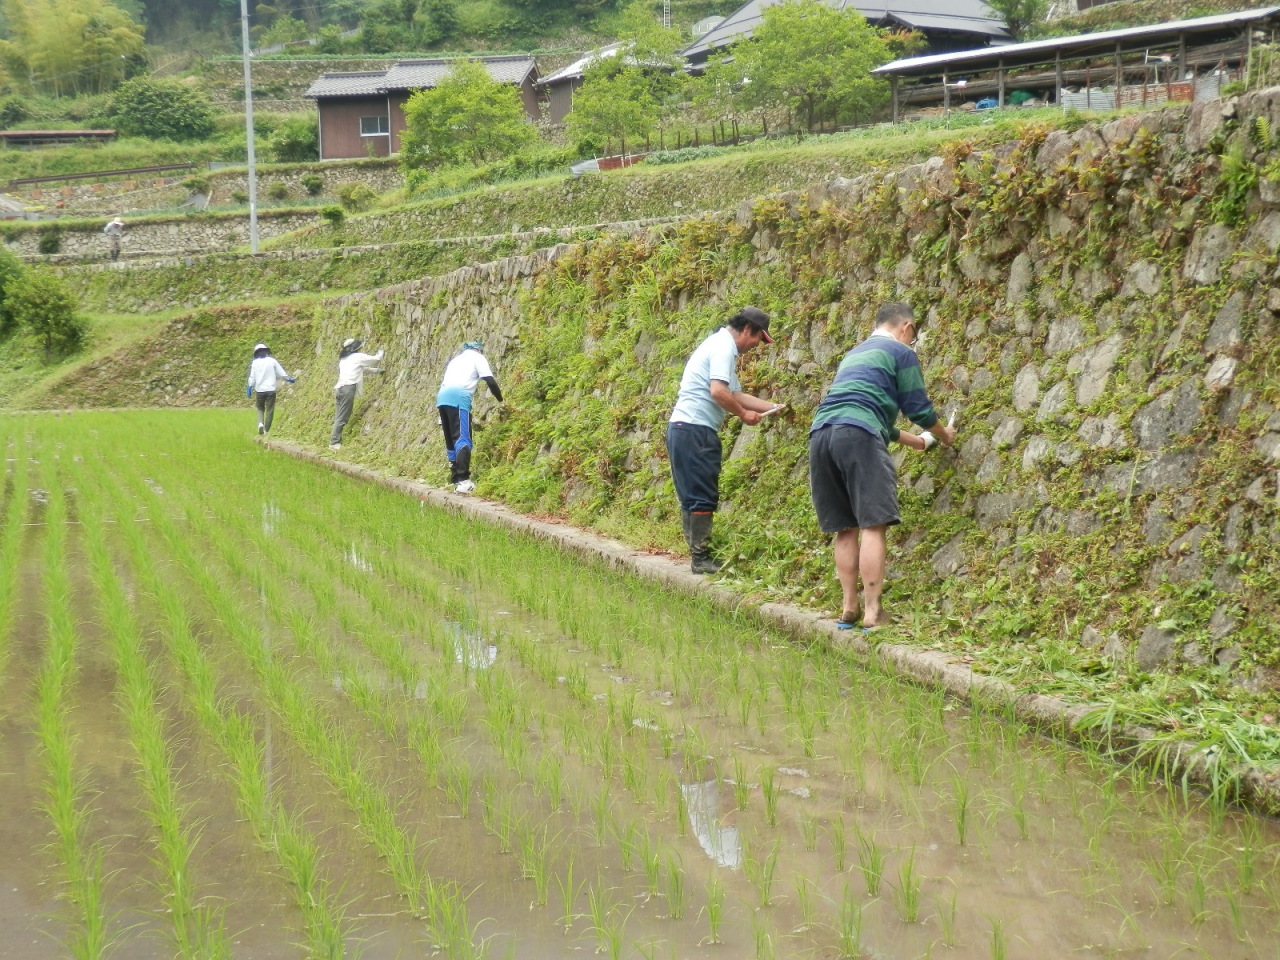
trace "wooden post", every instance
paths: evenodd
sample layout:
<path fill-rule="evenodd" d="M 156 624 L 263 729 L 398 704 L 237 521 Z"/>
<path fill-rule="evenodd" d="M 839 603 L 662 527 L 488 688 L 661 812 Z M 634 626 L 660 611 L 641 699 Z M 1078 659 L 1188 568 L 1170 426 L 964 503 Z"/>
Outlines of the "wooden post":
<path fill-rule="evenodd" d="M 1091 65 L 1086 65 L 1086 75 L 1085 79 L 1086 85 L 1086 108 L 1091 110 Z"/>
<path fill-rule="evenodd" d="M 998 62 L 998 107 L 1003 108 L 1006 104 L 1006 87 L 1005 83 L 1006 76 L 1003 59 Z"/>
<path fill-rule="evenodd" d="M 948 76 L 945 72 L 942 77 L 944 98 L 944 114 L 949 116 L 950 106 L 950 101 L 948 80 Z"/>
<path fill-rule="evenodd" d="M 1180 82 L 1185 79 L 1187 66 L 1186 57 L 1186 37 L 1185 33 L 1179 33 L 1179 45 L 1177 59 L 1178 78 Z"/>
<path fill-rule="evenodd" d="M 1065 105 L 1063 100 L 1064 82 L 1061 55 L 1061 51 L 1055 52 L 1055 71 L 1057 91 L 1056 99 L 1059 105 L 1065 109 Z"/>
<path fill-rule="evenodd" d="M 896 125 L 899 121 L 899 106 L 898 83 L 898 76 L 894 74 L 890 76 L 892 108 L 892 123 Z"/>
<path fill-rule="evenodd" d="M 1242 79 L 1246 92 L 1249 87 L 1249 81 L 1251 70 L 1252 38 L 1252 30 L 1251 26 L 1247 26 L 1245 30 L 1245 53 L 1244 64 L 1242 74 Z"/>

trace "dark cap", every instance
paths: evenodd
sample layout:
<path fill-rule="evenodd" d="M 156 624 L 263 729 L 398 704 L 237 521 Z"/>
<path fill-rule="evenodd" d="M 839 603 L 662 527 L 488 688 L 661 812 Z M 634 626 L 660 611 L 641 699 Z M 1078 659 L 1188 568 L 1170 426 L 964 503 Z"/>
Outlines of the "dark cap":
<path fill-rule="evenodd" d="M 768 330 L 770 319 L 769 315 L 759 308 L 752 306 L 747 306 L 740 309 L 735 316 L 735 319 L 741 319 L 762 333 L 764 341 L 771 344 L 776 341 L 769 334 Z"/>

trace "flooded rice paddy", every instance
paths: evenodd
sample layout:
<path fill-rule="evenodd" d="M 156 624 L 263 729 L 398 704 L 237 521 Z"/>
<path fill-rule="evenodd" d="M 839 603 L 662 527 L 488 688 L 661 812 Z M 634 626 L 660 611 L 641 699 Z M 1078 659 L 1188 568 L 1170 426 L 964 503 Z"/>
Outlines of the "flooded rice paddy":
<path fill-rule="evenodd" d="M 0 447 L 7 450 L 0 541 L 0 957 L 447 957 L 808 958 L 1280 957 L 1280 832 L 1275 825 L 1025 730 L 1006 716 L 898 682 L 853 657 L 802 647 L 707 604 L 596 568 L 557 551 L 258 448 L 239 414 L 187 412 L 14 417 L 0 419 Z"/>

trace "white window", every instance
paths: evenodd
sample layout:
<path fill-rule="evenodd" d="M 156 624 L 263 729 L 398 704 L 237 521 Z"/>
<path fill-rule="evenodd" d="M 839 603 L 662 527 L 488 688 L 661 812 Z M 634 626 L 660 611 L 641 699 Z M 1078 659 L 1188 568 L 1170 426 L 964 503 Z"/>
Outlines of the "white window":
<path fill-rule="evenodd" d="M 360 117 L 361 136 L 385 135 L 389 133 L 389 118 L 384 115 L 378 116 Z"/>

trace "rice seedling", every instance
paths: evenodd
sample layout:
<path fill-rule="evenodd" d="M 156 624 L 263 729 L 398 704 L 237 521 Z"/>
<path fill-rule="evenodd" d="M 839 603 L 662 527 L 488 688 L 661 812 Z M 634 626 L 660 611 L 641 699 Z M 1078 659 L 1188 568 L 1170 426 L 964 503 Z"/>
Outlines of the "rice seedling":
<path fill-rule="evenodd" d="M 620 960 L 625 944 L 625 925 L 631 913 L 622 914 L 617 906 L 608 904 L 606 893 L 599 883 L 588 890 L 589 913 L 592 923 L 592 933 L 597 943 L 596 952 L 605 954 L 611 960 Z"/>
<path fill-rule="evenodd" d="M 678 920 L 683 918 L 686 907 L 685 881 L 683 870 L 674 855 L 668 855 L 666 877 L 666 896 L 668 907 L 668 915 L 670 919 Z"/>
<path fill-rule="evenodd" d="M 753 912 L 751 916 L 754 947 L 756 960 L 772 960 L 775 955 L 773 941 L 767 922 L 759 912 Z"/>
<path fill-rule="evenodd" d="M 913 923 L 918 920 L 921 900 L 921 880 L 915 865 L 915 847 L 900 865 L 898 875 L 898 883 L 894 890 L 894 898 L 900 914 L 905 923 Z"/>
<path fill-rule="evenodd" d="M 553 810 L 560 810 L 563 802 L 564 782 L 564 773 L 561 759 L 557 754 L 549 752 L 542 757 L 538 765 L 538 780 L 550 803 Z"/>
<path fill-rule="evenodd" d="M 449 798 L 458 808 L 460 816 L 464 819 L 469 818 L 471 801 L 473 772 L 469 764 L 464 761 L 460 761 L 450 764 L 446 777 L 446 791 Z"/>
<path fill-rule="evenodd" d="M 836 930 L 839 955 L 844 960 L 859 960 L 863 955 L 863 903 L 855 897 L 846 881 L 844 888 Z"/>
<path fill-rule="evenodd" d="M 961 777 L 955 777 L 952 784 L 952 805 L 957 841 L 960 846 L 965 846 L 968 834 L 971 802 L 967 781 Z"/>
<path fill-rule="evenodd" d="M 830 821 L 829 830 L 836 871 L 842 874 L 846 868 L 847 854 L 847 838 L 846 827 L 842 813 L 837 813 Z"/>
<path fill-rule="evenodd" d="M 865 883 L 867 895 L 873 898 L 879 895 L 886 859 L 886 854 L 876 841 L 874 836 L 856 827 L 858 843 L 858 856 L 859 868 Z"/>
<path fill-rule="evenodd" d="M 1244 905 L 1239 895 L 1234 890 L 1227 890 L 1223 893 L 1227 904 L 1227 915 L 1230 921 L 1233 935 L 1240 942 L 1247 942 L 1247 928 Z"/>
<path fill-rule="evenodd" d="M 802 814 L 799 821 L 803 840 L 804 849 L 811 852 L 816 851 L 819 831 L 819 821 L 817 815 Z"/>
<path fill-rule="evenodd" d="M 567 934 L 571 928 L 574 921 L 578 916 L 575 911 L 576 904 L 586 883 L 585 879 L 575 884 L 573 877 L 574 871 L 574 859 L 572 853 L 568 860 L 564 876 L 557 875 L 556 880 L 560 895 L 560 914 L 559 921 Z"/>
<path fill-rule="evenodd" d="M 780 845 L 780 841 L 776 838 L 768 851 L 761 856 L 757 856 L 750 843 L 744 840 L 743 845 L 742 863 L 745 876 L 756 889 L 759 906 L 766 907 L 771 904 Z"/>
<path fill-rule="evenodd" d="M 813 882 L 809 877 L 803 874 L 797 873 L 794 877 L 797 899 L 797 903 L 801 916 L 801 925 L 795 932 L 804 932 L 813 928 L 815 924 L 816 910 L 816 894 Z"/>
<path fill-rule="evenodd" d="M 720 932 L 724 918 L 725 891 L 717 878 L 713 876 L 708 880 L 706 890 L 706 903 L 703 909 L 707 918 L 709 933 L 704 942 L 716 944 L 722 943 Z"/>
<path fill-rule="evenodd" d="M 649 898 L 658 897 L 661 878 L 662 854 L 660 845 L 646 830 L 640 845 L 640 855 L 646 879 L 646 888 Z"/>
<path fill-rule="evenodd" d="M 1207 903 L 1208 895 L 1204 869 L 1197 857 L 1192 863 L 1191 880 L 1188 891 L 1187 903 L 1190 921 L 1194 924 L 1202 924 L 1208 917 Z"/>
<path fill-rule="evenodd" d="M 938 919 L 944 945 L 950 948 L 955 948 L 957 941 L 957 905 L 958 893 L 954 891 L 948 901 L 938 901 Z"/>
<path fill-rule="evenodd" d="M 594 835 L 597 845 L 604 847 L 612 823 L 611 804 L 607 780 L 602 786 L 592 803 Z"/>
<path fill-rule="evenodd" d="M 1008 948 L 1008 939 L 1006 923 L 999 919 L 992 917 L 990 921 L 990 953 L 992 960 L 1006 960 Z"/>
<path fill-rule="evenodd" d="M 637 836 L 636 829 L 633 823 L 628 821 L 622 824 L 614 823 L 613 827 L 624 872 L 631 872 L 633 868 L 633 862 L 637 853 Z"/>
<path fill-rule="evenodd" d="M 761 788 L 765 809 L 765 816 L 767 823 L 776 828 L 778 819 L 778 805 L 780 788 L 776 778 L 776 769 L 770 766 L 762 769 L 760 773 Z"/>
<path fill-rule="evenodd" d="M 750 794 L 750 785 L 747 780 L 745 764 L 741 756 L 734 755 L 734 772 L 733 790 L 737 809 L 741 811 L 748 810 Z"/>

